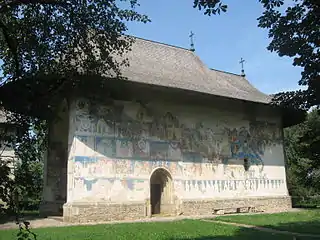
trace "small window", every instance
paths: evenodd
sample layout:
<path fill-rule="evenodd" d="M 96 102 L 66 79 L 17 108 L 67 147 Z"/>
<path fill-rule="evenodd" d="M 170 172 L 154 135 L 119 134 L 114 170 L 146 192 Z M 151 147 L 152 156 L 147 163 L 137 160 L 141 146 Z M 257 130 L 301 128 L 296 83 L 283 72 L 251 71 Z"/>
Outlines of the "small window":
<path fill-rule="evenodd" d="M 248 171 L 250 166 L 249 163 L 248 159 L 246 157 L 244 160 L 244 163 L 243 163 L 245 171 Z"/>

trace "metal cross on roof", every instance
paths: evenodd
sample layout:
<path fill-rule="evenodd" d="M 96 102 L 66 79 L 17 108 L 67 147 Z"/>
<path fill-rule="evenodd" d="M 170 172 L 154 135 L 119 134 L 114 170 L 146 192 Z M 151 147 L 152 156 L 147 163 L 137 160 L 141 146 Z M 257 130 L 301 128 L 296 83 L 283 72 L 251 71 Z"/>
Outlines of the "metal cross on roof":
<path fill-rule="evenodd" d="M 193 38 L 194 34 L 191 30 L 189 37 L 190 37 L 190 43 L 191 41 L 190 47 L 191 45 L 190 49 L 191 51 L 195 51 Z"/>
<path fill-rule="evenodd" d="M 244 69 L 244 63 L 245 61 L 242 57 L 239 63 L 241 64 L 241 76 L 245 76 Z"/>

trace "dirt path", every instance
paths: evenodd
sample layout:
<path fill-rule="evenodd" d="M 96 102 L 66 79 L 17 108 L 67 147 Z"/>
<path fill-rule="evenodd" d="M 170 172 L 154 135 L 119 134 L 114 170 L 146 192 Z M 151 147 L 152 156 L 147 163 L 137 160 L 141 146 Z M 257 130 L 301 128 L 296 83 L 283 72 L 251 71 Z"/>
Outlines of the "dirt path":
<path fill-rule="evenodd" d="M 274 233 L 278 234 L 291 235 L 297 237 L 308 237 L 320 239 L 320 235 L 316 234 L 310 234 L 291 232 L 283 230 L 279 230 L 275 229 L 262 227 L 251 225 L 236 223 L 213 220 L 209 220 L 203 219 L 201 221 L 216 223 L 222 224 L 235 226 L 244 228 L 248 228 L 266 232 Z"/>

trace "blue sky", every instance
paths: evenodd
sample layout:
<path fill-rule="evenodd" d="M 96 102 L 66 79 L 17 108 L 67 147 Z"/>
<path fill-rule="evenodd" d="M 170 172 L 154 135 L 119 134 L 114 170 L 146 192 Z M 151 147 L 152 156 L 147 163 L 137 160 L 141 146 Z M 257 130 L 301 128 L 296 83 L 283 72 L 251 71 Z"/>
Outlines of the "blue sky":
<path fill-rule="evenodd" d="M 213 16 L 205 16 L 199 11 L 193 8 L 193 0 L 139 0 L 140 6 L 137 10 L 141 13 L 147 14 L 153 22 L 145 24 L 130 22 L 128 25 L 128 33 L 132 35 L 173 45 L 189 48 L 190 44 L 189 36 L 191 29 L 195 34 L 194 39 L 195 43 L 196 53 L 208 67 L 234 73 L 240 73 L 241 69 L 239 61 L 242 56 L 246 61 L 244 67 L 247 79 L 256 87 L 263 92 L 270 94 L 282 91 L 299 89 L 298 83 L 302 69 L 292 66 L 292 59 L 278 56 L 277 54 L 269 52 L 266 48 L 269 42 L 267 31 L 257 27 L 258 23 L 256 19 L 261 15 L 263 9 L 260 3 L 256 0 L 250 1 L 245 6 L 244 1 L 230 0 L 224 2 L 228 4 L 228 12 L 221 15 Z"/>

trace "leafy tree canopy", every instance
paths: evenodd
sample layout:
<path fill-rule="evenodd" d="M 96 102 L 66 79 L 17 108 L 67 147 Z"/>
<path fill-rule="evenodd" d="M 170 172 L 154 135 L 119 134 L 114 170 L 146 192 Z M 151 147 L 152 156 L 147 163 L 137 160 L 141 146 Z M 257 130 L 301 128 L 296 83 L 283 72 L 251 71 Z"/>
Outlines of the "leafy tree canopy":
<path fill-rule="evenodd" d="M 148 22 L 149 18 L 136 12 L 137 0 L 79 1 L 57 0 L 1 0 L 0 5 L 0 58 L 3 62 L 2 67 L 4 75 L 2 82 L 11 82 L 21 79 L 25 80 L 18 86 L 2 91 L 2 101 L 13 109 L 23 104 L 11 98 L 12 94 L 19 95 L 21 100 L 45 103 L 58 92 L 66 85 L 70 87 L 79 85 L 79 77 L 74 75 L 90 75 L 102 73 L 112 73 L 120 76 L 119 67 L 127 61 L 117 61 L 112 56 L 121 55 L 130 48 L 130 41 L 126 38 L 120 37 L 126 29 L 125 21 L 133 21 Z M 315 0 L 292 0 L 292 4 L 283 11 L 284 0 L 259 0 L 266 9 L 258 19 L 259 27 L 269 29 L 269 36 L 271 40 L 268 49 L 277 53 L 281 56 L 288 56 L 293 58 L 293 64 L 303 68 L 300 85 L 308 86 L 306 90 L 275 94 L 275 103 L 307 109 L 320 103 L 320 83 L 319 72 L 320 17 L 319 2 Z M 208 15 L 219 14 L 228 10 L 223 0 L 194 0 L 194 7 Z M 123 3 L 128 3 L 128 10 L 118 6 Z M 25 107 L 27 112 L 34 110 Z"/>
<path fill-rule="evenodd" d="M 137 0 L 110 0 L 106 1 L 96 0 L 89 1 L 85 0 L 78 1 L 60 0 L 2 0 L 0 4 L 0 60 L 4 61 L 1 66 L 3 73 L 2 83 L 19 82 L 15 87 L 4 84 L 0 95 L 0 99 L 5 107 L 15 110 L 23 105 L 33 102 L 39 104 L 45 99 L 56 94 L 66 85 L 71 86 L 76 86 L 79 80 L 78 75 L 92 75 L 106 73 L 120 76 L 119 66 L 128 63 L 124 60 L 116 60 L 113 56 L 122 54 L 130 49 L 131 41 L 122 35 L 126 29 L 125 21 L 137 21 L 145 23 L 149 21 L 148 17 L 135 12 L 135 7 L 138 6 Z M 19 99 L 14 99 L 11 95 L 19 95 Z M 33 109 L 24 107 L 27 112 Z"/>
<path fill-rule="evenodd" d="M 288 178 L 289 190 L 293 195 L 320 194 L 320 116 L 317 109 L 308 114 L 306 121 L 298 125 L 285 129 L 285 146 L 288 162 Z"/>
<path fill-rule="evenodd" d="M 261 17 L 258 18 L 258 27 L 269 29 L 269 35 L 271 41 L 267 49 L 278 54 L 280 56 L 284 56 L 293 57 L 293 66 L 299 66 L 303 68 L 301 79 L 299 85 L 307 86 L 307 90 L 302 90 L 276 94 L 274 98 L 274 102 L 279 104 L 286 105 L 306 110 L 313 106 L 320 105 L 320 13 L 320 2 L 317 0 L 291 0 L 291 4 L 283 12 L 284 0 L 259 0 L 265 9 Z M 202 11 L 207 15 L 218 14 L 227 10 L 227 6 L 223 4 L 224 0 L 194 0 L 194 7 Z"/>
<path fill-rule="evenodd" d="M 127 64 L 126 59 L 122 60 L 112 56 L 121 55 L 130 49 L 132 40 L 122 34 L 127 30 L 125 21 L 136 21 L 144 23 L 149 21 L 148 17 L 138 13 L 135 9 L 138 5 L 137 0 L 88 0 L 73 1 L 69 0 L 0 0 L 0 70 L 3 76 L 0 80 L 0 105 L 11 111 L 7 118 L 8 122 L 16 124 L 19 130 L 14 138 L 10 140 L 21 162 L 17 170 L 18 175 L 13 181 L 9 176 L 10 168 L 0 160 L 0 172 L 2 185 L 0 189 L 0 198 L 13 207 L 13 194 L 14 185 L 19 185 L 20 197 L 34 199 L 39 198 L 38 194 L 41 188 L 41 174 L 33 175 L 41 170 L 41 146 L 45 141 L 47 124 L 40 119 L 49 119 L 58 102 L 70 94 L 70 88 L 80 85 L 84 82 L 82 76 L 100 75 L 102 73 L 122 77 L 119 70 L 121 66 Z M 4 139 L 9 140 L 0 134 L 0 148 Z M 89 91 L 98 91 L 99 87 L 95 85 Z"/>

